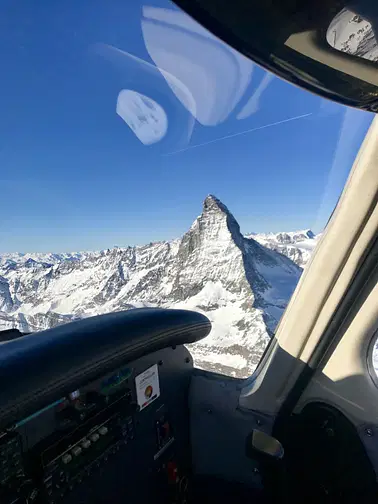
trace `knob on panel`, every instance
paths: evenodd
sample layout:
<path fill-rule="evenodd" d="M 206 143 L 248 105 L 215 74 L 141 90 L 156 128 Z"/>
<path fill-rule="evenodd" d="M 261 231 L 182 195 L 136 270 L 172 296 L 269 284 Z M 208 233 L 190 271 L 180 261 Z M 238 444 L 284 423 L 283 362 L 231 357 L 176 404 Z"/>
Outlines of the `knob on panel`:
<path fill-rule="evenodd" d="M 94 433 L 90 435 L 90 440 L 93 442 L 97 442 L 100 436 L 99 435 L 97 432 L 94 432 Z"/>

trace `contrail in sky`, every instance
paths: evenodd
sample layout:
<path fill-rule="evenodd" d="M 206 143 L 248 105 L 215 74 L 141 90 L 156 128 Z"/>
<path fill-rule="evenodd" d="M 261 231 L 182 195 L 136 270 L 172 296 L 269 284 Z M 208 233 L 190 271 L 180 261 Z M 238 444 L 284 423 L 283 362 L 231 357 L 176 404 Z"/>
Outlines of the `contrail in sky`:
<path fill-rule="evenodd" d="M 165 154 L 165 156 L 170 156 L 182 152 L 214 143 L 227 139 L 242 135 L 267 128 L 282 124 L 284 123 L 293 121 L 310 116 L 314 113 L 311 112 L 310 113 L 304 114 L 286 119 L 272 123 L 260 126 L 240 132 L 202 143 L 190 146 L 186 148 L 171 152 L 172 153 Z"/>

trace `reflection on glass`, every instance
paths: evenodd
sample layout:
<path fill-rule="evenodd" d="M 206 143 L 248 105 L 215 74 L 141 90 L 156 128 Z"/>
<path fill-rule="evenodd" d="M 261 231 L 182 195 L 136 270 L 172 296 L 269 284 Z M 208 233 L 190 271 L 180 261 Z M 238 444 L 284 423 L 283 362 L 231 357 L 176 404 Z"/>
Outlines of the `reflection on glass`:
<path fill-rule="evenodd" d="M 374 346 L 372 354 L 372 362 L 374 370 L 378 378 L 378 339 L 374 344 Z"/>
<path fill-rule="evenodd" d="M 378 61 L 378 47 L 376 38 L 371 23 L 358 14 L 347 9 L 343 9 L 332 21 L 327 31 L 327 42 L 334 48 L 340 51 L 354 56 L 373 61 Z"/>
<path fill-rule="evenodd" d="M 122 90 L 118 95 L 116 111 L 119 116 L 125 121 L 138 138 L 143 144 L 148 145 L 159 141 L 165 136 L 168 125 L 167 117 L 163 108 L 153 100 L 137 92 L 130 90 Z"/>
<path fill-rule="evenodd" d="M 177 77 L 137 56 L 108 44 L 99 43 L 92 46 L 92 51 L 111 66 L 120 69 L 124 82 L 130 90 L 138 89 L 133 96 L 134 107 L 135 109 L 138 94 L 155 102 L 155 113 L 159 110 L 160 137 L 153 134 L 154 142 L 148 141 L 148 145 L 157 142 L 163 138 L 168 141 L 171 149 L 186 147 L 191 138 L 194 126 L 194 118 L 196 114 L 196 104 L 188 88 Z M 131 94 L 124 94 L 125 89 L 122 89 L 118 96 L 116 112 L 127 122 L 124 116 L 127 108 L 127 115 L 130 121 Z M 165 115 L 168 108 L 170 114 L 165 118 L 169 125 L 169 134 L 162 134 L 162 110 Z M 185 107 L 180 106 L 172 93 L 164 84 L 162 76 Z M 148 135 L 143 131 L 143 139 Z M 141 135 L 141 128 L 137 130 Z M 127 98 L 128 105 L 124 104 Z M 122 103 L 119 103 L 120 97 Z"/>
<path fill-rule="evenodd" d="M 188 89 L 196 102 L 196 112 L 195 117 L 200 124 L 208 126 L 214 126 L 224 121 L 234 109 L 244 94 L 252 75 L 253 63 L 245 57 L 223 43 L 185 14 L 181 12 L 163 8 L 143 7 L 142 31 L 146 47 L 150 56 L 158 68 L 164 69 L 181 81 Z M 180 97 L 167 79 L 168 84 L 181 102 Z"/>

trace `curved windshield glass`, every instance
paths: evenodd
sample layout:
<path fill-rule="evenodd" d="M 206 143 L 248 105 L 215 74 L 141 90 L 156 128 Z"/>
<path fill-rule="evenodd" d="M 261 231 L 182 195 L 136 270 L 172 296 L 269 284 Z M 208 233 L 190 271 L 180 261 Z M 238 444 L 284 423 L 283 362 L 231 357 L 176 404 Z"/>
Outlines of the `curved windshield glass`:
<path fill-rule="evenodd" d="M 210 336 L 190 348 L 198 367 L 242 378 L 252 374 L 330 217 L 371 120 L 370 114 L 336 105 L 275 78 L 210 34 L 170 2 L 54 2 L 32 3 L 22 0 L 3 6 L 0 52 L 2 61 L 1 138 L 0 330 L 17 328 L 22 332 L 34 332 L 80 318 L 114 311 L 156 306 L 196 310 L 206 314 L 214 326 Z"/>

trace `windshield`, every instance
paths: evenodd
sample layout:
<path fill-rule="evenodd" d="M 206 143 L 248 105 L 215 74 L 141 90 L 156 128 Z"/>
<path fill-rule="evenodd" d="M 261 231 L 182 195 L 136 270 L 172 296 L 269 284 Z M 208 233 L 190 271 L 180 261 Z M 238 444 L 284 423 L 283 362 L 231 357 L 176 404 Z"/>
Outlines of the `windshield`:
<path fill-rule="evenodd" d="M 356 154 L 372 119 L 370 114 L 337 105 L 296 88 L 266 72 L 210 34 L 170 2 L 52 2 L 33 3 L 23 0 L 3 6 L 0 52 L 2 64 L 1 139 L 0 329 L 18 328 L 22 332 L 38 331 L 87 316 L 143 307 L 185 308 L 202 312 L 213 322 L 212 332 L 206 339 L 190 347 L 197 367 L 244 378 L 253 372 L 328 221 L 342 190 Z"/>

